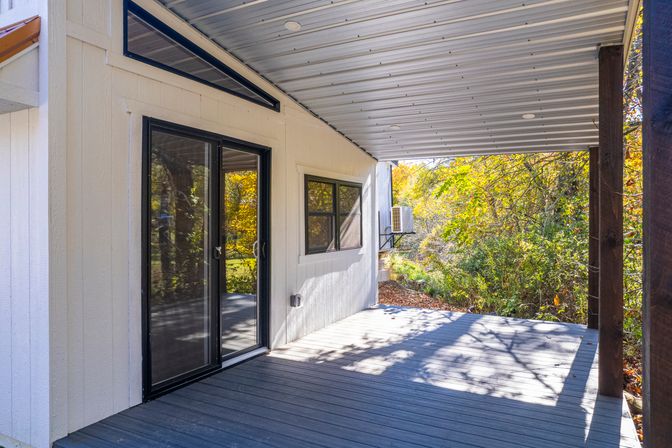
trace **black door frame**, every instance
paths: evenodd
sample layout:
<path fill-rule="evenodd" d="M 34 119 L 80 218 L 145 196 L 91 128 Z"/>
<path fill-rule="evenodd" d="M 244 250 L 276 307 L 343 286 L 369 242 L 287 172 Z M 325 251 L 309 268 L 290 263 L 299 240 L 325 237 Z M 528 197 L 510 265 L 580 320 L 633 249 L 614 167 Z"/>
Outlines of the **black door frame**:
<path fill-rule="evenodd" d="M 271 148 L 191 127 L 185 126 L 162 120 L 144 116 L 142 122 L 142 183 L 141 187 L 142 201 L 141 211 L 142 241 L 141 261 L 142 331 L 142 389 L 143 401 L 147 401 L 222 370 L 222 361 L 236 358 L 263 347 L 269 346 L 270 299 L 270 204 Z M 149 332 L 149 290 L 150 270 L 149 255 L 150 251 L 149 186 L 151 179 L 151 152 L 149 147 L 152 131 L 156 129 L 179 136 L 201 139 L 213 143 L 214 148 L 210 157 L 212 169 L 210 178 L 211 228 L 216 229 L 210 236 L 210 247 L 218 246 L 221 240 L 219 220 L 221 209 L 220 187 L 221 175 L 221 153 L 223 148 L 259 155 L 259 211 L 258 238 L 260 250 L 257 261 L 258 267 L 258 292 L 257 290 L 259 344 L 223 358 L 221 354 L 220 325 L 220 276 L 219 261 L 211 253 L 212 272 L 210 281 L 211 307 L 211 364 L 184 374 L 153 387 L 151 379 L 151 352 Z"/>

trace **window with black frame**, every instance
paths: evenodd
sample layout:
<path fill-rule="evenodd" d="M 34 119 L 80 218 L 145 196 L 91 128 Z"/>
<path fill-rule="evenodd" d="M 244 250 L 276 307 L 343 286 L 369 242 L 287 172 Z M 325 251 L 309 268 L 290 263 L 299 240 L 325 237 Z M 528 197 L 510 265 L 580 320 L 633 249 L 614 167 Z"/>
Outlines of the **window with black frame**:
<path fill-rule="evenodd" d="M 362 184 L 306 175 L 304 188 L 305 202 L 305 254 L 312 254 L 362 248 L 362 213 L 361 206 Z"/>

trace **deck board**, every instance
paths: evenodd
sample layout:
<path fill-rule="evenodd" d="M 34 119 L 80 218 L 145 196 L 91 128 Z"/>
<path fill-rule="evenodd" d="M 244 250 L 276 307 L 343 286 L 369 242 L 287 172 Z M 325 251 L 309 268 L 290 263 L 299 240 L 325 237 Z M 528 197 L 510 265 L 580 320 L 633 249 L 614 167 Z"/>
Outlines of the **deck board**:
<path fill-rule="evenodd" d="M 55 443 L 57 448 L 133 446 L 216 447 L 470 447 L 497 448 L 640 447 L 624 401 L 597 395 L 597 332 L 578 325 L 395 307 L 381 307 L 364 311 L 295 342 L 145 404 L 132 408 L 79 431 Z"/>

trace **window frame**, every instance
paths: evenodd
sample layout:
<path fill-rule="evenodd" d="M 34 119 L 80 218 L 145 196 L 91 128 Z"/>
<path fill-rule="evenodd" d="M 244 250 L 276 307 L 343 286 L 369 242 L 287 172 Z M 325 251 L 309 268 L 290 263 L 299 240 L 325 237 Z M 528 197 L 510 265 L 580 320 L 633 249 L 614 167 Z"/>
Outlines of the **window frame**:
<path fill-rule="evenodd" d="M 131 0 L 124 0 L 123 17 L 123 54 L 127 57 L 147 64 L 222 91 L 253 103 L 280 113 L 280 101 L 226 65 L 217 58 L 135 3 Z M 142 55 L 133 52 L 128 49 L 128 19 L 130 13 L 134 15 L 190 52 L 223 73 L 234 81 L 265 100 L 261 101 L 219 85 L 186 72 L 172 67 Z"/>
<path fill-rule="evenodd" d="M 363 188 L 362 183 L 342 180 L 307 174 L 304 174 L 304 183 L 303 187 L 304 199 L 304 251 L 305 255 L 309 255 L 358 250 L 363 247 L 363 209 L 362 192 Z M 345 186 L 359 189 L 359 245 L 342 249 L 341 246 L 341 231 L 339 223 L 342 213 L 340 209 L 340 186 Z M 334 249 L 311 249 L 309 243 L 309 216 L 332 216 Z M 308 202 L 309 198 L 308 191 L 309 182 L 316 182 L 328 184 L 332 186 L 333 212 L 310 212 Z"/>

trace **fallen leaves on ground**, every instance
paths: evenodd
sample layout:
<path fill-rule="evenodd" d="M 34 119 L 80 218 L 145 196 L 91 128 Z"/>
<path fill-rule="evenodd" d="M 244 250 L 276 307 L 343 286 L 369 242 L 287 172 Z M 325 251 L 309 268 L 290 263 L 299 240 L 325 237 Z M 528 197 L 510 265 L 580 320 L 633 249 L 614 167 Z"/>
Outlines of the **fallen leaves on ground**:
<path fill-rule="evenodd" d="M 422 292 L 416 291 L 408 288 L 395 281 L 392 280 L 379 283 L 379 303 L 387 305 L 426 308 L 450 311 L 467 312 L 466 308 L 455 306 Z"/>
<path fill-rule="evenodd" d="M 624 384 L 624 390 L 641 400 L 642 386 L 642 369 L 641 360 L 633 357 L 626 357 L 623 364 Z M 631 405 L 630 409 L 640 441 L 643 441 L 642 415 L 637 408 Z"/>

